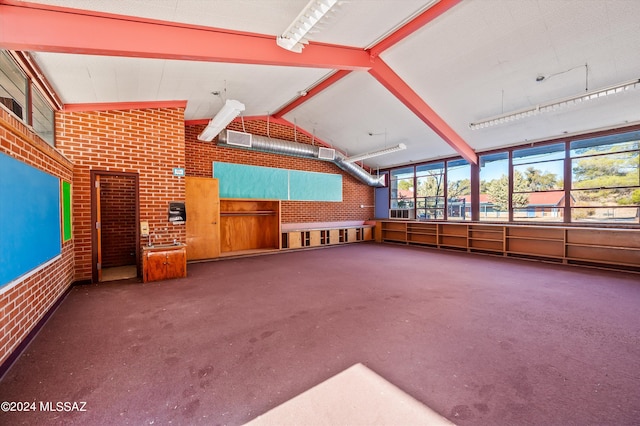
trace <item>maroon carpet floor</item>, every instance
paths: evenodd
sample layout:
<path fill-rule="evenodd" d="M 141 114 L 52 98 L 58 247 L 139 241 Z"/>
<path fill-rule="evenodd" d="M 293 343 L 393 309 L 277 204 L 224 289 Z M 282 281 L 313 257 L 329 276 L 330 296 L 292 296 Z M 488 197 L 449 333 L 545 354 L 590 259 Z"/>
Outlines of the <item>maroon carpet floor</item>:
<path fill-rule="evenodd" d="M 70 294 L 0 383 L 0 401 L 71 402 L 86 402 L 84 412 L 46 411 L 0 414 L 0 424 L 76 424 L 80 425 L 149 424 L 242 424 L 359 362 L 459 425 L 637 425 L 640 421 L 640 275 L 392 245 L 356 244 L 318 250 L 302 251 L 189 265 L 187 279 L 144 284 L 130 281 L 73 287 Z"/>

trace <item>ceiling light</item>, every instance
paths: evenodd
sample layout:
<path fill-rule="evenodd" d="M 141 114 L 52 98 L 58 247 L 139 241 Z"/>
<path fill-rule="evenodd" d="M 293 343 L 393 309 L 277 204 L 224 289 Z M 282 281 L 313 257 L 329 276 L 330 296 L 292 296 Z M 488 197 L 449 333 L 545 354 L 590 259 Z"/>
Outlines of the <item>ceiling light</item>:
<path fill-rule="evenodd" d="M 308 41 L 305 37 L 309 32 L 331 9 L 337 2 L 337 0 L 311 0 L 303 10 L 294 20 L 284 32 L 276 40 L 278 46 L 296 53 L 301 53 L 304 46 Z"/>
<path fill-rule="evenodd" d="M 207 126 L 198 137 L 199 140 L 209 142 L 213 140 L 221 131 L 243 111 L 245 110 L 245 105 L 238 101 L 234 100 L 227 100 L 222 108 L 210 121 Z"/>
<path fill-rule="evenodd" d="M 355 156 L 347 158 L 344 162 L 351 163 L 366 159 L 399 151 L 406 149 L 406 145 L 402 143 L 398 144 L 398 145 L 386 148 L 376 151 Z"/>
<path fill-rule="evenodd" d="M 640 79 L 636 79 L 627 82 L 603 88 L 575 96 L 561 99 L 553 101 L 516 111 L 489 118 L 476 122 L 470 123 L 469 126 L 472 130 L 499 125 L 508 122 L 535 115 L 539 113 L 553 111 L 566 106 L 578 104 L 582 102 L 607 96 L 640 87 Z"/>

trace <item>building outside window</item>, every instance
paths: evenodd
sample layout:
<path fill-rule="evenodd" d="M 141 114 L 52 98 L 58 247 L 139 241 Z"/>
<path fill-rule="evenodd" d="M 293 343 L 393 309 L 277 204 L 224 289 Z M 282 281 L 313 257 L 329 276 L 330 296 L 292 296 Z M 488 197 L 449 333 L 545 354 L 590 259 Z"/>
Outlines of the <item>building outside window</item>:
<path fill-rule="evenodd" d="M 626 134 L 575 141 L 570 143 L 571 179 L 571 196 L 575 201 L 571 209 L 571 222 L 587 223 L 592 222 L 639 223 L 640 197 L 640 132 L 631 132 Z"/>
<path fill-rule="evenodd" d="M 390 204 L 390 208 L 395 209 L 413 209 L 415 200 L 414 191 L 414 167 L 407 167 L 400 169 L 392 170 L 390 174 L 390 185 L 391 191 Z"/>
<path fill-rule="evenodd" d="M 493 222 L 582 223 L 640 224 L 640 129 L 628 132 L 526 147 L 516 147 L 479 156 L 479 221 Z M 454 159 L 446 161 L 439 161 L 391 170 L 391 197 L 390 208 L 415 209 L 415 218 L 419 220 L 469 220 L 471 216 L 471 166 L 465 159 Z M 570 176 L 565 176 L 565 171 L 571 170 Z"/>
<path fill-rule="evenodd" d="M 470 175 L 471 171 L 470 164 L 465 160 L 460 159 L 458 160 L 452 160 L 447 162 L 446 178 L 447 182 L 447 220 L 470 220 L 471 216 L 471 188 Z"/>
<path fill-rule="evenodd" d="M 416 169 L 417 194 L 416 201 L 416 215 L 418 219 L 428 220 L 439 219 L 444 219 L 445 205 L 445 171 L 444 162 L 438 162 L 417 166 Z"/>
<path fill-rule="evenodd" d="M 566 202 L 564 187 L 564 169 L 565 143 L 538 146 L 513 151 L 512 164 L 513 188 L 511 199 L 514 221 L 559 222 L 564 222 L 564 206 Z"/>
<path fill-rule="evenodd" d="M 480 204 L 479 215 L 480 221 L 509 221 L 509 152 L 500 152 L 498 153 L 483 155 L 479 157 L 480 165 Z"/>

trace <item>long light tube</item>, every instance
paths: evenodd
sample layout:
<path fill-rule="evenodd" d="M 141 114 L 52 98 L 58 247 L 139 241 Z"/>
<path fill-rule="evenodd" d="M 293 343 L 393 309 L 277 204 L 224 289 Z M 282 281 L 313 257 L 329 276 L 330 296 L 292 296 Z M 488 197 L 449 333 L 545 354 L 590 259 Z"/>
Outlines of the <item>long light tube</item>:
<path fill-rule="evenodd" d="M 243 111 L 245 110 L 245 105 L 236 100 L 227 100 L 221 109 L 210 121 L 204 130 L 198 137 L 199 140 L 209 142 L 213 140 L 221 131 Z"/>
<path fill-rule="evenodd" d="M 376 151 L 355 156 L 345 159 L 345 162 L 351 163 L 378 156 L 387 154 L 399 151 L 406 149 L 406 145 L 402 143 L 398 144 L 398 145 L 386 148 Z"/>
<path fill-rule="evenodd" d="M 305 37 L 309 32 L 331 9 L 337 2 L 337 0 L 311 0 L 303 10 L 294 20 L 284 32 L 276 40 L 278 46 L 296 53 L 301 53 L 304 46 L 308 41 Z"/>
<path fill-rule="evenodd" d="M 553 111 L 566 106 L 575 105 L 585 101 L 604 97 L 640 87 L 640 78 L 623 83 L 603 88 L 575 96 L 561 99 L 541 104 L 531 107 L 492 117 L 476 122 L 469 123 L 469 127 L 473 130 L 494 126 L 517 120 L 535 115 L 545 112 Z"/>

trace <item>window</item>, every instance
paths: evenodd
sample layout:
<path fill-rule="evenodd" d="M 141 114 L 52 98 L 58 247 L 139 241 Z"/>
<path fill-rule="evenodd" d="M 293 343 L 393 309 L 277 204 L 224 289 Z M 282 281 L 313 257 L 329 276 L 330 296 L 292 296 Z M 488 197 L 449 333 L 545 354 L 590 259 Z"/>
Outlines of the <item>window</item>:
<path fill-rule="evenodd" d="M 564 180 L 564 169 L 565 143 L 546 145 L 513 151 L 513 191 L 511 198 L 514 221 L 559 222 L 564 221 L 563 217 L 565 201 Z"/>
<path fill-rule="evenodd" d="M 508 152 L 502 152 L 498 153 L 484 155 L 479 157 L 480 167 L 480 204 L 479 209 L 481 221 L 509 221 L 509 156 Z"/>
<path fill-rule="evenodd" d="M 44 140 L 51 145 L 54 146 L 54 114 L 53 110 L 40 94 L 37 90 L 32 90 L 32 125 L 35 132 Z"/>
<path fill-rule="evenodd" d="M 471 216 L 471 200 L 470 165 L 465 159 L 447 161 L 446 181 L 447 179 L 447 220 L 468 220 Z"/>
<path fill-rule="evenodd" d="M 390 204 L 390 208 L 411 209 L 414 207 L 414 167 L 407 167 L 400 169 L 392 170 L 390 176 L 390 185 L 391 191 Z"/>
<path fill-rule="evenodd" d="M 444 181 L 445 173 L 444 162 L 437 162 L 416 167 L 417 194 L 416 201 L 416 214 L 418 219 L 427 220 L 440 219 L 444 219 L 445 200 Z"/>
<path fill-rule="evenodd" d="M 494 222 L 585 223 L 640 224 L 640 129 L 636 126 L 632 131 L 582 139 L 509 148 L 479 156 L 479 167 L 475 169 L 464 159 L 451 159 L 391 170 L 391 208 L 415 209 L 416 220 L 471 220 L 472 203 L 476 203 L 480 221 Z M 471 200 L 472 169 L 478 170 L 479 200 Z"/>
<path fill-rule="evenodd" d="M 571 221 L 576 222 L 602 222 L 639 223 L 640 197 L 640 131 L 625 134 L 575 141 L 570 144 L 571 178 L 571 197 L 574 202 L 571 208 Z"/>
<path fill-rule="evenodd" d="M 28 86 L 26 77 L 8 54 L 4 51 L 0 51 L 0 103 L 2 104 L 23 121 L 26 121 L 27 89 Z"/>
<path fill-rule="evenodd" d="M 0 103 L 25 123 L 32 126 L 34 132 L 51 145 L 54 145 L 54 110 L 35 86 L 30 81 L 13 59 L 6 51 L 0 51 Z M 31 94 L 31 105 L 27 102 Z"/>

